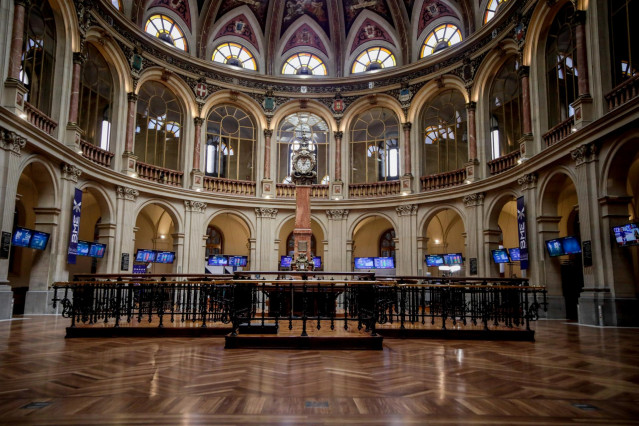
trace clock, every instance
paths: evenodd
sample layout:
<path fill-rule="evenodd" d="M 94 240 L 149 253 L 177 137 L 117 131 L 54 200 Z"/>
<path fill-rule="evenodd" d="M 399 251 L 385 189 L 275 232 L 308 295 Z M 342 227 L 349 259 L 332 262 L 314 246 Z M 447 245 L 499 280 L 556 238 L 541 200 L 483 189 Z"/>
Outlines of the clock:
<path fill-rule="evenodd" d="M 291 178 L 296 185 L 312 185 L 316 178 L 317 172 L 315 171 L 316 163 L 315 153 L 309 149 L 307 138 L 301 138 L 299 149 L 293 152 Z"/>
<path fill-rule="evenodd" d="M 303 157 L 301 156 L 297 158 L 297 159 L 294 166 L 295 166 L 296 171 L 297 171 L 301 174 L 305 174 L 312 170 L 312 163 L 310 158 L 305 156 Z"/>

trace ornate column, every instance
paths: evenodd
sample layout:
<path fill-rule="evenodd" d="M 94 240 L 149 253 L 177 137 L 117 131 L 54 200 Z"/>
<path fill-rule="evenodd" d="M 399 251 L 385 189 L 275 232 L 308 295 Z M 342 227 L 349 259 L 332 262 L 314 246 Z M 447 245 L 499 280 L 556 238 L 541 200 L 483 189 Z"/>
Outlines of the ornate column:
<path fill-rule="evenodd" d="M 330 194 L 331 198 L 336 200 L 343 199 L 343 188 L 344 184 L 342 180 L 342 149 L 343 131 L 334 131 L 335 145 L 335 178 L 331 185 L 331 189 Z"/>
<path fill-rule="evenodd" d="M 525 277 L 529 278 L 531 283 L 538 283 L 540 274 L 540 261 L 544 255 L 544 248 L 542 244 L 541 248 L 542 252 L 539 252 L 540 246 L 537 239 L 538 235 L 536 218 L 540 207 L 537 204 L 537 192 L 536 190 L 537 176 L 534 172 L 523 176 L 516 181 L 520 186 L 520 191 L 524 197 L 524 203 L 526 214 L 527 240 L 528 248 L 528 267 Z"/>
<path fill-rule="evenodd" d="M 121 265 L 120 261 L 123 254 L 129 256 L 129 262 L 128 269 L 124 270 L 118 267 L 119 271 L 124 272 L 130 272 L 132 267 L 133 261 L 135 242 L 135 229 L 136 218 L 134 214 L 134 210 L 139 193 L 138 189 L 118 186 L 116 189 L 116 223 L 118 227 L 116 231 L 115 242 L 113 249 L 115 253 L 115 259 L 116 265 Z"/>
<path fill-rule="evenodd" d="M 9 53 L 8 76 L 5 85 L 4 97 L 3 104 L 13 112 L 19 114 L 23 112 L 24 106 L 24 97 L 27 92 L 26 87 L 19 81 L 19 76 L 22 60 L 22 52 L 24 40 L 24 29 L 26 10 L 30 3 L 30 0 L 14 0 L 14 12 L 11 39 L 11 49 Z"/>
<path fill-rule="evenodd" d="M 82 138 L 83 132 L 78 125 L 79 106 L 80 86 L 80 82 L 82 66 L 86 60 L 86 55 L 81 52 L 73 52 L 73 58 L 72 77 L 69 110 L 69 116 L 67 126 L 67 139 L 66 144 L 76 151 L 78 154 L 82 155 L 82 151 L 80 147 L 80 139 Z"/>
<path fill-rule="evenodd" d="M 264 129 L 265 150 L 264 163 L 264 176 L 262 180 L 262 193 L 265 198 L 275 198 L 275 186 L 271 177 L 271 142 L 273 131 L 272 129 Z"/>
<path fill-rule="evenodd" d="M 486 261 L 486 251 L 482 240 L 484 231 L 482 226 L 483 210 L 483 206 L 485 194 L 482 192 L 465 195 L 462 200 L 467 211 L 466 232 L 465 272 L 467 276 L 476 275 L 483 276 L 487 276 Z M 471 271 L 471 262 L 477 271 Z"/>
<path fill-rule="evenodd" d="M 256 220 L 256 239 L 258 243 L 255 249 L 255 258 L 251 260 L 251 268 L 254 270 L 271 270 L 276 269 L 278 259 L 276 258 L 278 246 L 276 242 L 275 246 L 275 250 L 273 250 L 273 245 L 275 241 L 279 241 L 279 236 L 275 235 L 274 220 L 277 217 L 278 209 L 268 208 L 255 208 Z"/>
<path fill-rule="evenodd" d="M 467 181 L 472 182 L 478 179 L 477 173 L 479 169 L 477 167 L 479 163 L 477 158 L 478 156 L 477 150 L 476 131 L 475 113 L 476 109 L 476 102 L 471 101 L 466 104 L 467 113 L 468 135 L 468 158 L 469 160 L 466 166 Z"/>
<path fill-rule="evenodd" d="M 98 259 L 97 266 L 97 273 L 117 273 L 119 266 L 119 259 L 116 259 L 115 240 L 117 229 L 117 224 L 113 223 L 101 223 L 96 225 L 98 232 L 98 242 L 107 245 L 107 249 L 104 259 Z"/>
<path fill-rule="evenodd" d="M 191 189 L 194 189 L 198 191 L 202 191 L 203 184 L 204 172 L 200 171 L 201 159 L 201 140 L 202 126 L 204 119 L 200 117 L 194 117 L 194 139 L 193 162 L 191 174 Z"/>
<path fill-rule="evenodd" d="M 589 74 L 587 53 L 586 32 L 586 11 L 582 10 L 576 10 L 572 20 L 575 26 L 576 38 L 576 48 L 578 79 L 578 86 L 579 96 L 571 105 L 574 110 L 575 129 L 580 129 L 586 125 L 593 121 L 593 110 L 592 103 L 593 101 L 589 92 Z"/>
<path fill-rule="evenodd" d="M 522 99 L 522 136 L 519 141 L 520 151 L 520 158 L 524 161 L 531 157 L 534 154 L 533 149 L 533 141 L 531 115 L 530 84 L 529 77 L 530 71 L 530 67 L 521 65 L 518 71 L 518 73 L 520 80 Z"/>
<path fill-rule="evenodd" d="M 400 178 L 401 184 L 401 191 L 404 195 L 412 193 L 412 187 L 413 177 L 412 172 L 411 141 L 411 133 L 412 123 L 406 122 L 402 125 L 404 137 L 404 175 Z"/>
<path fill-rule="evenodd" d="M 328 248 L 324 253 L 324 269 L 330 271 L 334 270 L 343 271 L 350 271 L 350 266 L 346 255 L 346 242 L 348 238 L 347 231 L 347 221 L 349 210 L 336 209 L 334 210 L 326 210 L 326 214 L 328 221 L 328 229 L 327 234 L 328 244 Z"/>
<path fill-rule="evenodd" d="M 0 226 L 2 241 L 10 238 L 13 231 L 13 224 L 18 182 L 20 177 L 19 172 L 22 149 L 26 146 L 26 140 L 15 133 L 0 127 L 0 202 L 3 207 L 2 213 L 0 215 Z M 9 266 L 9 253 L 2 253 L 0 256 L 0 319 L 7 319 L 12 317 L 12 309 L 13 294 L 7 278 Z"/>
<path fill-rule="evenodd" d="M 136 175 L 136 164 L 137 156 L 134 155 L 134 133 L 136 117 L 136 110 L 138 95 L 132 91 L 127 94 L 128 104 L 125 143 L 125 149 L 123 155 L 123 168 L 122 173 L 125 173 L 129 175 Z"/>
<path fill-rule="evenodd" d="M 206 212 L 207 204 L 203 202 L 197 201 L 184 200 L 185 212 L 186 210 L 184 233 L 186 237 L 185 245 L 183 254 L 184 258 L 182 265 L 184 269 L 182 272 L 197 273 L 202 273 L 206 267 L 205 252 L 202 248 L 202 238 L 206 237 L 205 233 L 207 224 L 204 223 L 204 213 Z"/>
<path fill-rule="evenodd" d="M 416 257 L 417 253 L 417 241 L 415 237 L 418 234 L 417 229 L 417 217 L 418 205 L 414 204 L 400 205 L 395 208 L 398 218 L 398 228 L 396 232 L 398 239 L 396 246 L 396 271 L 397 275 L 416 275 L 420 265 Z"/>

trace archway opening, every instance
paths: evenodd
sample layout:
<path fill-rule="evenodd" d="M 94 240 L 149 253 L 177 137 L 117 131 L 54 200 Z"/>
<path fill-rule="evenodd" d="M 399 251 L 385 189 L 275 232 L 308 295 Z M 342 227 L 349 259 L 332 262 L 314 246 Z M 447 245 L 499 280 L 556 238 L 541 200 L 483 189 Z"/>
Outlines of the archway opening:
<path fill-rule="evenodd" d="M 455 210 L 449 209 L 443 209 L 436 214 L 424 224 L 424 233 L 426 240 L 424 259 L 420 259 L 427 275 L 434 276 L 465 276 L 465 265 L 464 261 L 466 253 L 465 229 L 463 221 L 461 217 Z"/>
<path fill-rule="evenodd" d="M 206 268 L 207 272 L 212 273 L 222 273 L 226 270 L 249 270 L 251 265 L 250 252 L 250 231 L 246 223 L 241 217 L 231 213 L 222 213 L 214 217 L 206 227 L 205 256 L 207 260 L 212 256 L 223 256 L 223 263 L 227 265 L 221 265 L 216 261 L 208 262 Z M 240 260 L 234 260 L 239 257 L 243 258 Z"/>
<path fill-rule="evenodd" d="M 359 270 L 366 269 L 366 263 L 359 263 L 355 260 L 359 258 L 392 257 L 395 268 L 389 269 L 375 269 L 376 274 L 380 275 L 385 273 L 394 274 L 397 266 L 397 250 L 398 237 L 392 223 L 387 219 L 381 216 L 372 216 L 364 219 L 356 225 L 353 232 L 352 241 L 352 270 Z"/>
<path fill-rule="evenodd" d="M 142 209 L 139 213 L 136 220 L 135 237 L 135 244 L 134 246 L 136 255 L 134 259 L 134 270 L 145 265 L 148 273 L 160 274 L 177 273 L 177 268 L 178 254 L 175 224 L 171 214 L 162 206 L 157 204 L 149 204 Z M 155 256 L 144 254 L 144 250 L 152 250 L 156 252 L 170 252 L 174 253 L 173 263 L 160 263 L 156 260 L 157 254 Z M 168 261 L 169 257 L 163 258 Z"/>
<path fill-rule="evenodd" d="M 290 256 L 292 260 L 294 248 L 290 245 L 293 240 L 291 236 L 294 229 L 295 219 L 291 218 L 283 225 L 280 231 L 279 236 L 277 266 L 279 270 L 289 270 L 289 266 L 283 266 L 282 261 L 282 256 Z M 312 233 L 311 240 L 311 252 L 313 257 L 319 257 L 319 267 L 314 268 L 316 269 L 323 270 L 325 258 L 324 254 L 327 243 L 322 228 L 317 221 L 311 218 L 311 229 Z M 286 258 L 283 262 L 287 263 Z"/>

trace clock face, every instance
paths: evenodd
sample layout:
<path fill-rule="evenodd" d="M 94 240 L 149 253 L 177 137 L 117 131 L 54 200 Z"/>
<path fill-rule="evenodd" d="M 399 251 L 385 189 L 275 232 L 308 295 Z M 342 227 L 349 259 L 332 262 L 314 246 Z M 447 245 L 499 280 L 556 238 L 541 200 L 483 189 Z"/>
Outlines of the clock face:
<path fill-rule="evenodd" d="M 300 157 L 302 158 L 298 158 L 295 164 L 297 170 L 301 173 L 306 173 L 312 170 L 312 164 L 310 159 L 306 157 Z"/>

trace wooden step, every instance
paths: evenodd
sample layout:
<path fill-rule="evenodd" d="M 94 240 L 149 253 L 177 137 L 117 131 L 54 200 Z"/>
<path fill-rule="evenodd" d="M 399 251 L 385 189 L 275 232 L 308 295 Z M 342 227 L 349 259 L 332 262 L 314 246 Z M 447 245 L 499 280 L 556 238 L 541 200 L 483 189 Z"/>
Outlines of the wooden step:
<path fill-rule="evenodd" d="M 225 336 L 225 349 L 291 349 L 314 350 L 382 350 L 383 336 L 354 337 L 296 336 L 253 335 L 245 336 L 241 335 L 233 336 Z"/>

